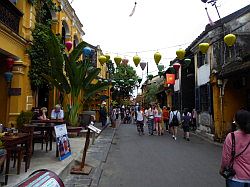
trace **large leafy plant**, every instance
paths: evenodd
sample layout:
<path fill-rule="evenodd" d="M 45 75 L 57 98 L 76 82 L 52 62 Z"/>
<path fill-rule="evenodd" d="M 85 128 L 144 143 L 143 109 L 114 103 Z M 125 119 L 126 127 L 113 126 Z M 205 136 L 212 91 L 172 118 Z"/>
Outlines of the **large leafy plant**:
<path fill-rule="evenodd" d="M 76 126 L 78 121 L 78 113 L 80 106 L 80 100 L 87 102 L 89 98 L 97 92 L 107 88 L 109 83 L 104 83 L 100 82 L 94 83 L 94 81 L 98 76 L 101 70 L 100 68 L 96 68 L 92 66 L 91 57 L 84 57 L 83 62 L 80 58 L 82 54 L 83 48 L 89 45 L 85 42 L 81 42 L 75 47 L 71 53 L 64 52 L 62 53 L 60 49 L 60 44 L 55 35 L 50 31 L 49 34 L 50 39 L 47 41 L 47 45 L 49 48 L 48 54 L 50 61 L 50 74 L 43 74 L 44 79 L 45 78 L 62 93 L 68 96 L 68 98 L 71 102 L 69 114 L 69 121 L 71 125 Z"/>

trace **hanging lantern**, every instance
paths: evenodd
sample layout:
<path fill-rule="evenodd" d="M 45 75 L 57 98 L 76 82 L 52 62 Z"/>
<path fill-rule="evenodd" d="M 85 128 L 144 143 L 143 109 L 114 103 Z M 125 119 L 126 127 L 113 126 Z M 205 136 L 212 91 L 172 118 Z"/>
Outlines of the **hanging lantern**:
<path fill-rule="evenodd" d="M 209 47 L 209 43 L 200 43 L 198 47 L 199 47 L 199 50 L 203 53 L 201 54 L 206 54 Z"/>
<path fill-rule="evenodd" d="M 157 51 L 154 55 L 154 59 L 157 66 L 158 65 L 161 59 L 161 54 L 158 52 Z"/>
<path fill-rule="evenodd" d="M 112 64 L 112 60 L 110 59 L 108 60 L 106 60 L 107 65 L 108 64 Z"/>
<path fill-rule="evenodd" d="M 102 82 L 102 79 L 98 79 L 99 82 Z"/>
<path fill-rule="evenodd" d="M 126 59 L 122 59 L 122 63 L 123 65 L 127 65 L 129 61 L 129 60 L 125 58 Z"/>
<path fill-rule="evenodd" d="M 141 58 L 137 55 L 133 57 L 133 60 L 136 67 L 137 67 L 141 60 Z"/>
<path fill-rule="evenodd" d="M 153 75 L 151 74 L 149 74 L 148 77 L 149 80 L 152 80 L 153 79 Z"/>
<path fill-rule="evenodd" d="M 140 66 L 142 70 L 142 72 L 145 68 L 147 64 L 146 62 L 142 62 L 141 61 Z"/>
<path fill-rule="evenodd" d="M 4 75 L 5 80 L 8 84 L 9 83 L 11 82 L 13 77 L 13 73 L 11 72 L 5 72 Z"/>
<path fill-rule="evenodd" d="M 175 74 L 176 72 L 176 71 L 173 66 L 170 66 L 167 70 L 166 72 L 170 74 Z"/>
<path fill-rule="evenodd" d="M 128 80 L 129 84 L 133 84 L 134 82 L 134 80 L 132 79 L 130 79 Z"/>
<path fill-rule="evenodd" d="M 114 59 L 115 62 L 117 66 L 119 66 L 122 60 L 122 58 L 118 56 L 117 55 Z"/>
<path fill-rule="evenodd" d="M 66 47 L 68 51 L 70 51 L 73 45 L 74 44 L 70 41 L 66 41 L 65 44 Z"/>
<path fill-rule="evenodd" d="M 102 55 L 100 56 L 99 56 L 98 60 L 102 66 L 104 65 L 106 61 L 107 61 L 106 56 Z"/>
<path fill-rule="evenodd" d="M 84 47 L 83 50 L 83 55 L 86 57 L 90 57 L 91 55 L 91 48 L 89 47 Z"/>
<path fill-rule="evenodd" d="M 8 71 L 11 71 L 14 63 L 14 60 L 11 58 L 7 58 L 6 61 Z"/>
<path fill-rule="evenodd" d="M 106 61 L 107 63 L 110 59 L 110 55 L 108 54 L 103 55 L 106 57 Z"/>
<path fill-rule="evenodd" d="M 108 83 L 108 80 L 106 79 L 102 81 L 105 83 Z"/>
<path fill-rule="evenodd" d="M 166 80 L 165 84 L 175 84 L 175 74 L 166 74 Z"/>
<path fill-rule="evenodd" d="M 115 85 L 117 83 L 115 82 L 117 81 L 113 80 L 111 81 L 112 85 Z"/>
<path fill-rule="evenodd" d="M 140 84 L 142 82 L 142 78 L 138 78 L 138 83 Z"/>
<path fill-rule="evenodd" d="M 191 59 L 187 58 L 185 58 L 184 61 L 187 66 L 191 63 Z"/>
<path fill-rule="evenodd" d="M 226 44 L 226 45 L 230 47 L 234 45 L 236 41 L 236 36 L 233 34 L 229 34 L 224 37 L 224 41 Z"/>
<path fill-rule="evenodd" d="M 185 53 L 186 53 L 184 49 L 180 49 L 176 51 L 177 58 L 180 60 L 184 59 L 185 55 Z"/>
<path fill-rule="evenodd" d="M 124 80 L 121 80 L 118 82 L 123 83 L 124 83 Z"/>
<path fill-rule="evenodd" d="M 164 68 L 164 65 L 160 64 L 156 67 L 158 67 L 159 72 L 162 72 Z"/>
<path fill-rule="evenodd" d="M 173 67 L 177 72 L 179 70 L 180 66 L 180 64 L 179 63 L 175 63 L 174 62 Z"/>

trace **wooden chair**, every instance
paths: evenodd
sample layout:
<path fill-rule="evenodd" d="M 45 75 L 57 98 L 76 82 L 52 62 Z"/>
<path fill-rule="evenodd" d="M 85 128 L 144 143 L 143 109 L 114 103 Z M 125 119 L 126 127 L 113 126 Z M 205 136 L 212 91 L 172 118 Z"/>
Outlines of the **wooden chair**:
<path fill-rule="evenodd" d="M 0 155 L 0 168 L 1 168 L 0 172 L 2 173 L 4 168 L 4 164 L 6 159 L 6 151 L 4 151 L 4 153 Z M 0 182 L 0 187 L 2 183 L 3 185 L 7 182 L 5 180 L 4 184 L 3 182 Z"/>
<path fill-rule="evenodd" d="M 17 146 L 17 147 L 12 149 L 13 158 L 14 160 L 13 167 L 15 167 L 16 163 L 16 159 L 17 161 L 17 174 L 20 174 L 22 159 L 25 163 L 25 171 L 26 173 L 30 166 L 30 161 L 31 153 L 33 148 L 32 143 L 33 145 L 33 139 L 34 129 L 33 127 L 29 127 L 23 126 L 20 130 L 19 128 L 19 132 L 26 133 L 28 133 L 30 136 L 30 147 L 28 148 L 24 147 L 24 145 Z M 28 153 L 27 150 L 27 149 L 29 149 Z"/>

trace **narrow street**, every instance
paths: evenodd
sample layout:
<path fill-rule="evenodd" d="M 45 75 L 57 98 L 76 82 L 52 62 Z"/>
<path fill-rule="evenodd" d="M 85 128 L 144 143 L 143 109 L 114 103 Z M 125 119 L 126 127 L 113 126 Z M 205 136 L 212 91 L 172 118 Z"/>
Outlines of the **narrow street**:
<path fill-rule="evenodd" d="M 179 130 L 179 136 L 175 142 L 169 133 L 162 136 L 148 136 L 146 128 L 145 135 L 140 137 L 137 133 L 135 125 L 121 124 L 117 131 L 113 141 L 107 161 L 104 166 L 99 185 L 101 187 L 117 187 L 121 186 L 128 187 L 163 187 L 167 186 L 172 187 L 219 187 L 225 185 L 223 179 L 218 172 L 220 164 L 221 147 L 207 142 L 193 135 L 190 142 L 185 141 L 182 137 L 182 132 Z"/>

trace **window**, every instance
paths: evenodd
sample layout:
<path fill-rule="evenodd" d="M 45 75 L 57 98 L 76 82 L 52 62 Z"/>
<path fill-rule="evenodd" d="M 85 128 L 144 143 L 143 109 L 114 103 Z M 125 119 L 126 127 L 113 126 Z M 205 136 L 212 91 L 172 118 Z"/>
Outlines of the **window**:
<path fill-rule="evenodd" d="M 207 63 L 208 61 L 207 57 L 208 59 L 208 55 L 206 54 L 202 54 L 200 51 L 197 55 L 197 60 L 198 58 L 197 63 L 198 68 Z"/>
<path fill-rule="evenodd" d="M 206 84 L 201 86 L 200 87 L 200 107 L 201 111 L 209 111 L 209 94 L 208 85 Z"/>

